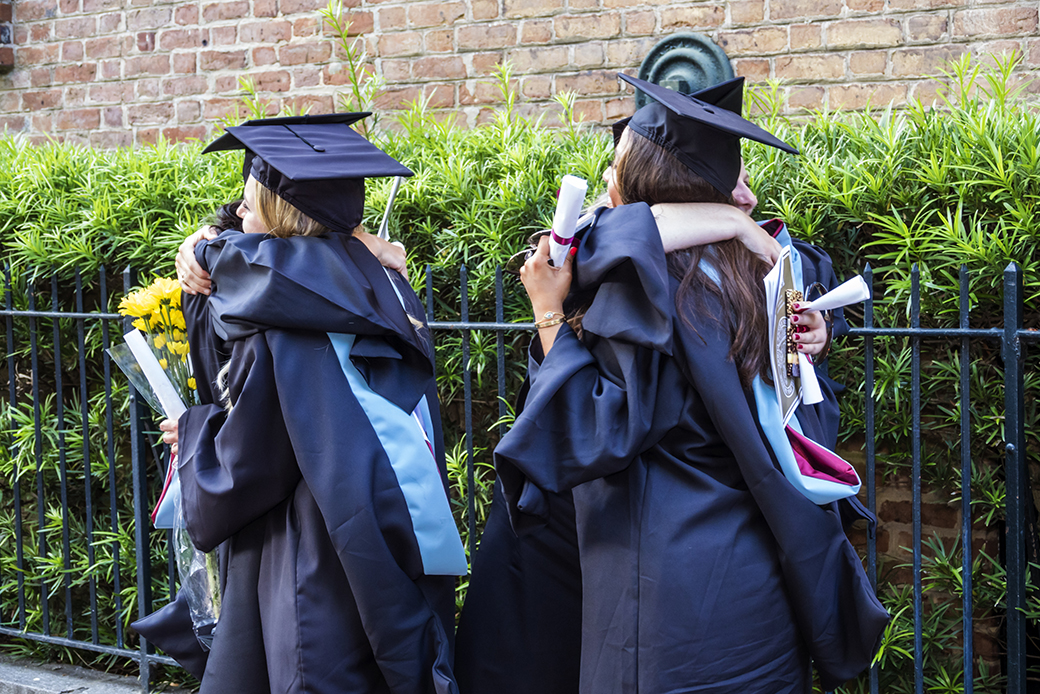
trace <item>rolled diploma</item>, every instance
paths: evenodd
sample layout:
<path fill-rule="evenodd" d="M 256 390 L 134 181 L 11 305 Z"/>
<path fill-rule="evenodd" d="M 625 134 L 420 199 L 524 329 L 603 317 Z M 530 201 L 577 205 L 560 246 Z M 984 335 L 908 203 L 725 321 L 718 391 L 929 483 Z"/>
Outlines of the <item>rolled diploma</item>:
<path fill-rule="evenodd" d="M 555 267 L 561 267 L 570 248 L 587 190 L 587 183 L 584 179 L 571 175 L 565 175 L 562 179 L 550 237 L 550 257 Z"/>
<path fill-rule="evenodd" d="M 870 289 L 861 276 L 856 276 L 825 294 L 815 301 L 803 305 L 803 311 L 820 311 L 831 310 L 864 301 L 870 297 Z"/>

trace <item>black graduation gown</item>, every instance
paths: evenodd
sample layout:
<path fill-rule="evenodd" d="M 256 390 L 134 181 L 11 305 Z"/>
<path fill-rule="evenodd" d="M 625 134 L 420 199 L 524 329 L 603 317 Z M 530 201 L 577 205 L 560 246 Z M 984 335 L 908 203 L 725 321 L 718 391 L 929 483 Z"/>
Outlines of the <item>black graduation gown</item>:
<path fill-rule="evenodd" d="M 496 450 L 496 463 L 516 528 L 545 515 L 555 499 L 544 494 L 573 490 L 584 596 L 580 690 L 584 692 L 804 692 L 810 690 L 809 656 L 829 688 L 867 666 L 888 616 L 872 594 L 860 562 L 844 535 L 836 505 L 817 507 L 795 491 L 777 469 L 732 363 L 727 361 L 728 339 L 709 319 L 696 324 L 697 335 L 676 318 L 673 308 L 676 283 L 665 273 L 663 252 L 647 207 L 638 205 L 600 220 L 600 227 L 584 240 L 575 267 L 578 287 L 599 285 L 596 298 L 583 320 L 584 342 L 565 326 L 544 363 L 532 360 L 531 386 L 524 412 Z M 709 296 L 699 298 L 706 312 L 718 310 Z M 810 435 L 825 438 L 823 427 L 809 426 Z"/>
<path fill-rule="evenodd" d="M 424 562 L 429 561 L 389 453 L 346 377 L 333 334 L 349 334 L 349 361 L 376 394 L 408 413 L 425 397 L 441 487 L 435 492 L 446 495 L 447 487 L 429 333 L 410 326 L 397 295 L 418 318 L 423 310 L 407 283 L 392 273 L 393 281 L 359 240 L 344 236 L 284 239 L 229 233 L 196 248 L 197 258 L 215 279 L 203 325 L 192 330 L 214 333 L 232 353 L 228 383 L 234 408 L 229 414 L 215 404 L 192 407 L 180 418 L 180 471 L 186 524 L 193 541 L 204 552 L 222 544 L 224 570 L 223 605 L 202 682 L 202 692 L 445 693 L 457 691 L 451 670 L 453 653 L 454 579 L 448 575 L 428 575 Z"/>

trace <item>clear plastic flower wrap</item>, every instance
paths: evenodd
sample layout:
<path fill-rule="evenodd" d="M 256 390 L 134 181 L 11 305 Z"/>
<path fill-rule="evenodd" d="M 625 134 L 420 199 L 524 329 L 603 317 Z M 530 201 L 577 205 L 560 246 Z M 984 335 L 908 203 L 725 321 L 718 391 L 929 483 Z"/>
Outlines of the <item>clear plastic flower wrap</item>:
<path fill-rule="evenodd" d="M 179 496 L 174 501 L 174 523 L 173 532 L 175 557 L 180 579 L 180 593 L 186 598 L 196 636 L 204 649 L 209 650 L 220 614 L 221 604 L 221 595 L 219 585 L 219 565 L 216 551 L 205 553 L 195 547 L 188 533 Z"/>

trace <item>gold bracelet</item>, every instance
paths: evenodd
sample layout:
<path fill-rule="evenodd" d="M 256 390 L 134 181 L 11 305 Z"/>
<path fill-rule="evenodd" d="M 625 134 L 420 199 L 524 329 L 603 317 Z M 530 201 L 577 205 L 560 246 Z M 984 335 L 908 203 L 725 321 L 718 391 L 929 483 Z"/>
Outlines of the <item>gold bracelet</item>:
<path fill-rule="evenodd" d="M 561 324 L 566 319 L 563 313 L 553 311 L 549 311 L 542 315 L 543 320 L 534 322 L 535 328 L 540 329 L 546 327 L 550 327 Z"/>

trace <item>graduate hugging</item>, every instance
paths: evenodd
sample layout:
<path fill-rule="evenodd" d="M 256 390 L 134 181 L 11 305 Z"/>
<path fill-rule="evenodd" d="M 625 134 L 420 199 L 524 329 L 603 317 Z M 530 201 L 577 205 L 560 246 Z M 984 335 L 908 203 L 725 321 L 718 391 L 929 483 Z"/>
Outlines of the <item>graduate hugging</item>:
<path fill-rule="evenodd" d="M 177 444 L 185 521 L 193 543 L 204 552 L 219 547 L 222 606 L 209 653 L 199 647 L 183 596 L 134 627 L 202 680 L 202 693 L 368 694 L 380 692 L 452 694 L 457 691 L 452 672 L 456 576 L 467 573 L 465 554 L 449 508 L 431 340 L 421 305 L 405 279 L 379 262 L 395 265 L 396 248 L 360 232 L 366 177 L 412 174 L 349 127 L 366 113 L 255 120 L 232 128 L 206 150 L 244 149 L 244 199 L 233 209 L 242 229 L 193 236 L 186 246 L 197 274 L 212 279 L 211 292 L 185 296 L 184 309 L 202 406 L 190 407 L 178 422 L 163 422 L 164 440 Z"/>
<path fill-rule="evenodd" d="M 792 454 L 771 386 L 763 278 L 772 266 L 739 241 L 695 231 L 699 203 L 733 204 L 742 171 L 740 138 L 748 138 L 794 153 L 794 149 L 741 117 L 742 78 L 690 97 L 622 75 L 652 100 L 615 129 L 615 159 L 608 178 L 612 207 L 599 212 L 562 268 L 550 267 L 545 239 L 520 271 L 538 325 L 515 423 L 494 452 L 500 485 L 477 557 L 460 627 L 456 671 L 463 694 L 506 694 L 516 692 L 651 694 L 694 692 L 721 694 L 809 694 L 815 671 L 822 688 L 829 690 L 868 668 L 889 617 L 874 595 L 859 559 L 845 535 L 843 523 L 870 516 L 849 490 L 841 499 L 815 504 L 788 481 L 776 460 Z M 823 377 L 824 402 L 800 406 L 789 427 L 828 448 L 835 445 L 838 411 L 830 384 Z M 831 288 L 837 284 L 826 253 L 790 239 L 782 223 L 765 225 L 796 257 L 798 280 Z M 800 349 L 818 354 L 824 345 L 815 340 Z"/>

